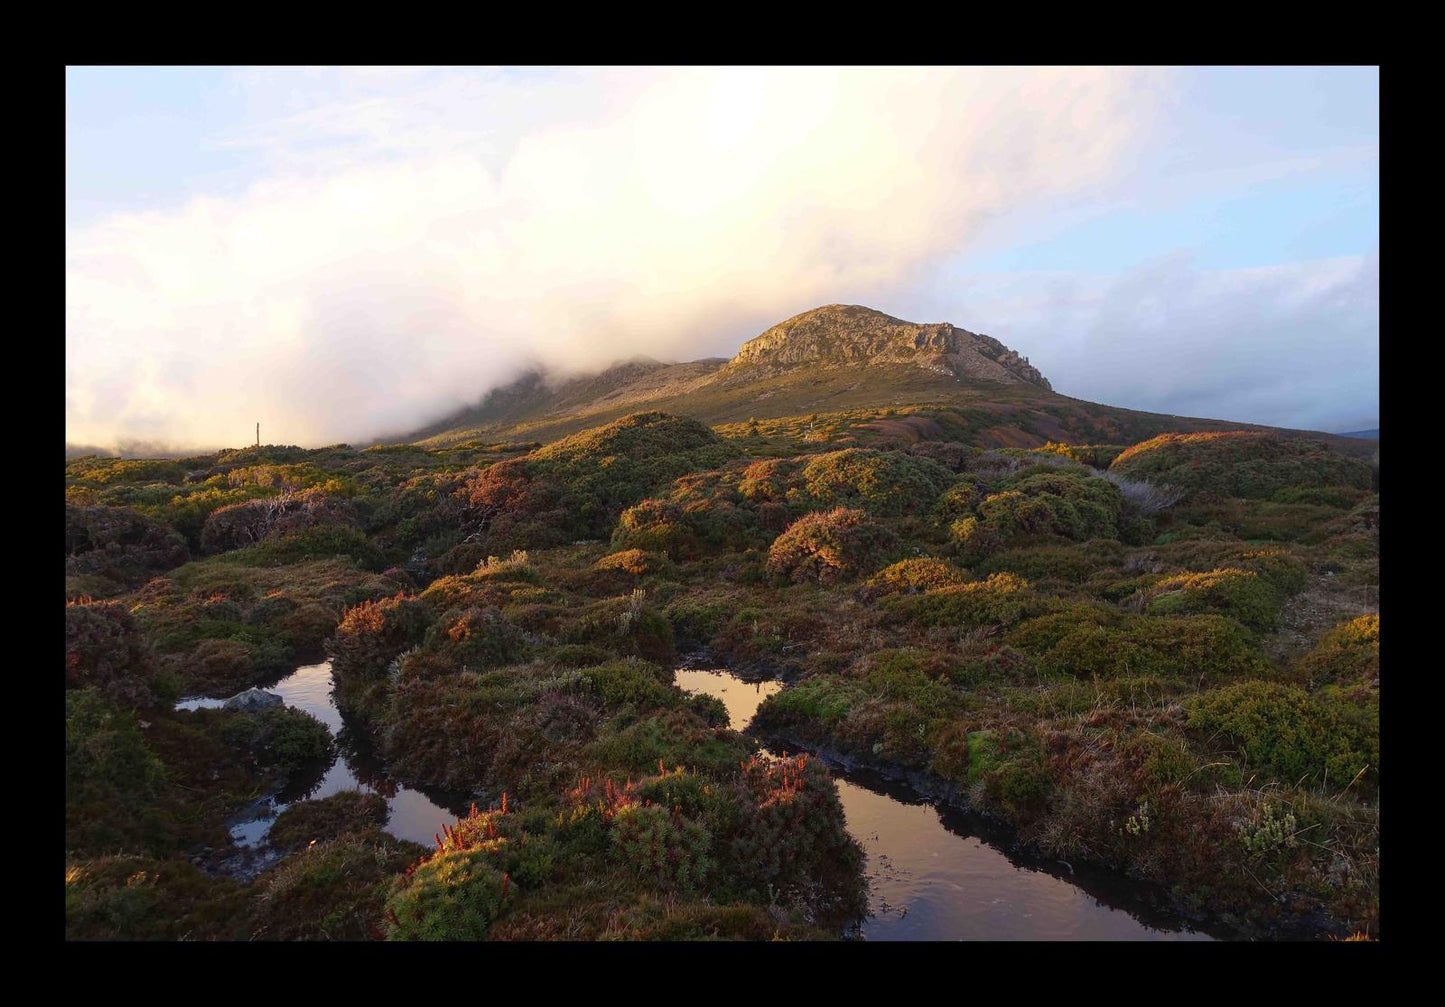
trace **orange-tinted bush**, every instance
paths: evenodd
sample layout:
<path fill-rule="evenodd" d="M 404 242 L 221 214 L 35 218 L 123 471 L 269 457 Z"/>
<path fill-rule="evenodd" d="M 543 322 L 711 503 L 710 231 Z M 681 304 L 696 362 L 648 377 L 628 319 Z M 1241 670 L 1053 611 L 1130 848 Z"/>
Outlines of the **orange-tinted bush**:
<path fill-rule="evenodd" d="M 896 536 L 887 529 L 871 520 L 863 511 L 838 508 L 830 511 L 810 513 L 792 524 L 775 540 L 769 551 L 768 570 L 771 574 L 788 578 L 797 583 L 813 582 L 832 584 L 854 579 L 876 568 L 897 544 Z"/>

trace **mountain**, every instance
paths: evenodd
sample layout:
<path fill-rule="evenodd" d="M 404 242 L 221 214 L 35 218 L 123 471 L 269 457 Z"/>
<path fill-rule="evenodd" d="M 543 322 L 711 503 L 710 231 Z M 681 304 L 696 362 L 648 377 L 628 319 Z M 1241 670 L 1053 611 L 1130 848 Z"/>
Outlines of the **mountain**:
<path fill-rule="evenodd" d="M 843 414 L 868 437 L 959 439 L 982 447 L 1035 447 L 1047 442 L 1131 444 L 1161 433 L 1263 428 L 1255 425 L 1143 412 L 1087 402 L 1055 393 L 1048 379 L 1023 356 L 992 337 L 944 323 L 914 324 L 859 305 L 826 305 L 789 318 L 745 342 L 733 358 L 668 364 L 642 357 L 618 363 L 597 374 L 567 378 L 537 370 L 486 394 L 479 403 L 394 441 L 442 448 L 472 441 L 547 441 L 645 409 L 691 416 L 713 425 Z M 1356 454 L 1362 445 L 1348 437 L 1310 433 Z M 910 417 L 888 416 L 901 407 Z"/>
<path fill-rule="evenodd" d="M 1379 431 L 1377 427 L 1374 429 L 1348 432 L 1341 433 L 1337 436 L 1352 438 L 1363 439 L 1379 439 Z"/>
<path fill-rule="evenodd" d="M 959 329 L 947 323 L 923 324 L 907 322 L 862 306 L 829 305 L 790 318 L 745 343 L 718 376 L 720 381 L 751 381 L 763 374 L 774 375 L 802 367 L 856 367 L 861 364 L 907 364 L 960 378 L 1005 384 L 1028 383 L 1050 390 L 1050 383 L 1022 357 L 995 339 Z"/>

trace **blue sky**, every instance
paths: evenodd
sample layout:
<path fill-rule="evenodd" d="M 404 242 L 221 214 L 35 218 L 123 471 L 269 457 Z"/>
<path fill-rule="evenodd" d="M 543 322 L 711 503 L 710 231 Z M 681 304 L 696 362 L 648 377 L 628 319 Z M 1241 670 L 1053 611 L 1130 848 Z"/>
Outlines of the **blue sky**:
<path fill-rule="evenodd" d="M 946 321 L 995 336 L 1031 358 L 1065 395 L 1145 409 L 1331 431 L 1376 426 L 1378 415 L 1378 71 L 1372 68 L 1070 70 L 106 69 L 75 69 L 67 72 L 68 439 L 86 442 L 232 443 L 259 412 L 294 443 L 357 440 L 421 424 L 535 364 L 575 370 L 640 352 L 667 360 L 727 354 L 769 324 L 823 302 L 864 303 L 915 321 Z"/>

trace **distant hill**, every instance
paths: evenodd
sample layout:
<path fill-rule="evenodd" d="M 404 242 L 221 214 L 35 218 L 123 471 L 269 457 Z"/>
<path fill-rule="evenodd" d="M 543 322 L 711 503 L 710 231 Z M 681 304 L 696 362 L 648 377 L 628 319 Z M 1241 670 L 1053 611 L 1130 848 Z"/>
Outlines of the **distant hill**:
<path fill-rule="evenodd" d="M 1362 439 L 1379 439 L 1379 430 L 1377 428 L 1368 430 L 1345 432 L 1338 435 L 1344 437 Z"/>
<path fill-rule="evenodd" d="M 618 363 L 598 374 L 565 378 L 537 370 L 487 394 L 475 405 L 392 441 L 441 448 L 473 441 L 547 441 L 642 410 L 656 410 L 693 417 L 713 425 L 834 413 L 877 412 L 874 428 L 917 439 L 922 418 L 909 427 L 882 417 L 897 406 L 938 418 L 951 437 L 984 447 L 1036 447 L 1048 442 L 1130 444 L 1164 433 L 1270 428 L 1224 421 L 1142 412 L 1087 402 L 1058 394 L 1028 359 L 995 338 L 941 323 L 922 324 L 905 321 L 860 305 L 829 305 L 796 315 L 744 343 L 733 358 L 669 364 L 641 357 Z M 1329 434 L 1307 432 L 1352 454 L 1363 449 L 1357 440 Z"/>

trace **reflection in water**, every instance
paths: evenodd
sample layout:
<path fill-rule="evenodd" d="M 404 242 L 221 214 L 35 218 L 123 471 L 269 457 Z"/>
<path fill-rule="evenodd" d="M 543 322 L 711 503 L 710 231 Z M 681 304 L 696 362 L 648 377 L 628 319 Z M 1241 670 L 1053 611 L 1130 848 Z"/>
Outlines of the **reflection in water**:
<path fill-rule="evenodd" d="M 277 794 L 258 803 L 230 828 L 233 839 L 240 846 L 254 846 L 263 840 L 278 814 L 291 804 L 304 799 L 321 799 L 342 791 L 358 789 L 377 793 L 387 799 L 391 813 L 385 830 L 396 837 L 430 845 L 441 823 L 465 814 L 470 799 L 433 790 L 429 794 L 395 783 L 386 774 L 384 764 L 363 733 L 347 726 L 332 697 L 332 681 L 330 663 L 299 667 L 294 673 L 265 688 L 281 696 L 287 705 L 309 713 L 325 724 L 336 737 L 339 754 L 328 766 L 317 766 L 309 773 L 302 772 Z M 177 704 L 179 710 L 221 707 L 223 699 L 189 699 Z"/>
<path fill-rule="evenodd" d="M 1052 864 L 1064 878 L 1013 859 L 977 836 L 987 827 L 953 808 L 941 811 L 904 788 L 865 772 L 834 774 L 849 828 L 869 856 L 870 916 L 861 926 L 862 936 L 872 940 L 1025 939 L 1081 939 L 1210 940 L 1208 936 L 1182 928 L 1176 920 L 1134 902 L 1129 883 L 1102 875 L 1066 880 L 1073 868 Z M 676 671 L 677 686 L 687 691 L 715 696 L 727 706 L 733 729 L 745 730 L 763 699 L 783 688 L 780 682 L 748 683 L 725 671 L 684 668 Z M 1130 912 L 1113 907 L 1128 903 Z"/>
<path fill-rule="evenodd" d="M 727 709 L 732 729 L 743 732 L 763 700 L 781 690 L 783 684 L 775 679 L 752 683 L 746 682 L 726 671 L 680 668 L 675 671 L 675 684 L 687 693 L 710 695 L 722 701 Z"/>

